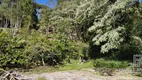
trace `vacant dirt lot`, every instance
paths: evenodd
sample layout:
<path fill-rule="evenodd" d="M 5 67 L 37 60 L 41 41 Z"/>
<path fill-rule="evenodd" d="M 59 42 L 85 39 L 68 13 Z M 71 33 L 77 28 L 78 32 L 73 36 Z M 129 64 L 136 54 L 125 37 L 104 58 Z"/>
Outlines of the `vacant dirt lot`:
<path fill-rule="evenodd" d="M 131 71 L 129 70 L 118 70 L 113 73 L 113 76 L 109 76 L 105 74 L 107 73 L 102 74 L 101 75 L 99 71 L 95 71 L 94 69 L 85 69 L 83 70 L 78 71 L 74 70 L 68 71 L 64 71 L 49 73 L 36 74 L 26 75 L 27 77 L 33 80 L 38 80 L 39 76 L 41 78 L 45 78 L 47 80 L 142 80 L 142 77 L 133 76 Z"/>

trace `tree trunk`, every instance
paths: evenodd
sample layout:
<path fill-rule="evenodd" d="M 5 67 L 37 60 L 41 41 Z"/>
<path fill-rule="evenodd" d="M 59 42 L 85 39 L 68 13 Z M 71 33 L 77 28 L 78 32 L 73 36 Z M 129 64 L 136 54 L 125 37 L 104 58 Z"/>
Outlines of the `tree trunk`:
<path fill-rule="evenodd" d="M 42 58 L 42 63 L 44 67 L 45 65 L 45 63 L 43 57 Z"/>

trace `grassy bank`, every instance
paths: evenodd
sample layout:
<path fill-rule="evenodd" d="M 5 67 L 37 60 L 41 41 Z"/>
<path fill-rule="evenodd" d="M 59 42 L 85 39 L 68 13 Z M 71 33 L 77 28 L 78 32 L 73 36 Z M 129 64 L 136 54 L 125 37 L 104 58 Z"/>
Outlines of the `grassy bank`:
<path fill-rule="evenodd" d="M 81 63 L 77 60 L 71 60 L 71 63 L 66 63 L 63 65 L 59 65 L 54 67 L 44 66 L 37 67 L 26 72 L 26 74 L 30 74 L 37 73 L 37 74 L 40 73 L 44 73 L 49 72 L 47 73 L 60 71 L 75 70 L 81 70 L 87 68 L 112 68 L 116 69 L 121 68 L 127 68 L 129 63 L 127 62 L 118 61 L 110 60 L 98 59 L 96 60 L 92 60 L 85 62 Z"/>
<path fill-rule="evenodd" d="M 63 71 L 70 70 L 80 70 L 86 68 L 93 68 L 93 66 L 94 60 L 91 60 L 87 62 L 81 63 L 77 60 L 71 60 L 71 63 L 66 63 L 63 65 L 59 65 L 52 67 L 53 66 L 48 67 L 50 66 L 43 66 L 37 67 L 28 71 L 26 71 L 26 74 L 38 73 L 36 74 L 40 73 L 51 72 Z"/>

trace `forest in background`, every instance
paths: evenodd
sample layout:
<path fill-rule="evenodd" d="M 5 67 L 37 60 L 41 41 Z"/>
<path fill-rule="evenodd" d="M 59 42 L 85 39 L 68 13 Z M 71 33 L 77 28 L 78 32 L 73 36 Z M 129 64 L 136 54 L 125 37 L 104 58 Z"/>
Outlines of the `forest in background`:
<path fill-rule="evenodd" d="M 64 64 L 66 62 L 70 63 L 70 60 L 76 60 L 87 61 L 93 59 L 100 59 L 100 58 L 119 61 L 118 60 L 128 61 L 132 62 L 133 58 L 133 55 L 138 54 L 142 54 L 142 4 L 135 0 L 81 0 L 83 1 L 77 0 L 69 0 L 65 1 L 63 0 L 59 0 L 60 2 L 55 9 L 51 9 L 44 5 L 37 4 L 34 0 L 0 0 L 0 68 L 4 68 L 8 67 L 13 68 L 17 67 L 21 68 L 31 68 L 35 66 L 52 66 Z M 40 18 L 39 18 L 37 14 L 40 14 Z M 95 64 L 99 66 L 103 65 L 96 64 Z M 106 63 L 101 63 L 104 64 Z"/>

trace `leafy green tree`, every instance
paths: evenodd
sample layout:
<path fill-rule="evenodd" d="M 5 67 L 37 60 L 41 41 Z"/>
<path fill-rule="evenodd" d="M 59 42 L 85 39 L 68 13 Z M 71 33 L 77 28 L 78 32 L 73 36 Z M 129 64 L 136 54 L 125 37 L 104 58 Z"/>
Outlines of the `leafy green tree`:
<path fill-rule="evenodd" d="M 53 11 L 50 16 L 50 25 L 48 25 L 53 27 L 51 28 L 55 29 L 53 30 L 59 34 L 62 34 L 71 39 L 73 39 L 77 40 L 78 37 L 79 39 L 77 28 L 75 24 L 75 19 L 74 19 L 75 17 L 76 9 L 78 5 L 79 1 L 77 0 L 73 0 L 69 2 L 64 1 L 66 2 L 64 2 L 60 5 L 54 10 Z"/>
<path fill-rule="evenodd" d="M 65 1 L 71 1 L 69 0 L 57 0 L 58 5 L 59 4 L 64 2 Z"/>
<path fill-rule="evenodd" d="M 0 6 L 1 10 L 0 9 L 0 14 L 5 17 L 5 18 L 7 22 L 10 21 L 9 24 L 10 25 L 7 25 L 7 23 L 5 23 L 7 27 L 8 26 L 10 27 L 14 29 L 13 32 L 14 36 L 17 32 L 19 27 L 20 28 L 24 26 L 24 25 L 28 27 L 28 28 L 33 27 L 35 27 L 37 22 L 36 10 L 36 6 L 33 0 L 13 0 L 15 1 L 11 0 L 3 0 Z"/>
<path fill-rule="evenodd" d="M 85 27 L 85 32 L 84 32 L 86 35 L 86 31 L 89 27 L 89 34 L 93 34 L 90 36 L 92 40 L 94 45 L 102 47 L 101 48 L 101 52 L 104 53 L 109 52 L 109 51 L 114 49 L 118 49 L 119 46 L 123 44 L 122 43 L 129 39 L 134 33 L 129 34 L 132 29 L 132 28 L 136 27 L 134 23 L 134 18 L 140 14 L 140 10 L 138 10 L 142 7 L 136 5 L 139 3 L 132 4 L 134 5 L 128 5 L 132 3 L 133 3 L 134 0 L 127 0 L 123 1 L 121 0 L 117 0 L 113 2 L 109 0 L 104 0 L 100 1 L 94 0 L 88 0 L 85 2 L 86 1 L 82 1 L 82 4 L 78 7 L 76 15 L 77 23 L 83 27 Z M 130 10 L 133 9 L 133 11 Z M 138 20 L 137 17 L 136 19 Z"/>
<path fill-rule="evenodd" d="M 51 27 L 48 26 L 49 22 L 49 17 L 51 13 L 51 8 L 50 10 L 47 6 L 43 6 L 42 8 L 41 6 L 40 13 L 40 18 L 39 22 L 40 30 L 41 32 L 46 34 L 47 33 L 49 32 L 49 28 Z"/>
<path fill-rule="evenodd" d="M 23 24 L 27 24 L 24 26 L 31 27 L 36 27 L 36 25 L 34 24 L 36 24 L 38 20 L 36 14 L 37 14 L 36 9 L 36 5 L 34 1 L 35 0 L 23 0 L 19 3 L 22 3 L 20 4 L 22 8 L 21 10 L 23 11 L 24 21 L 25 23 Z"/>

